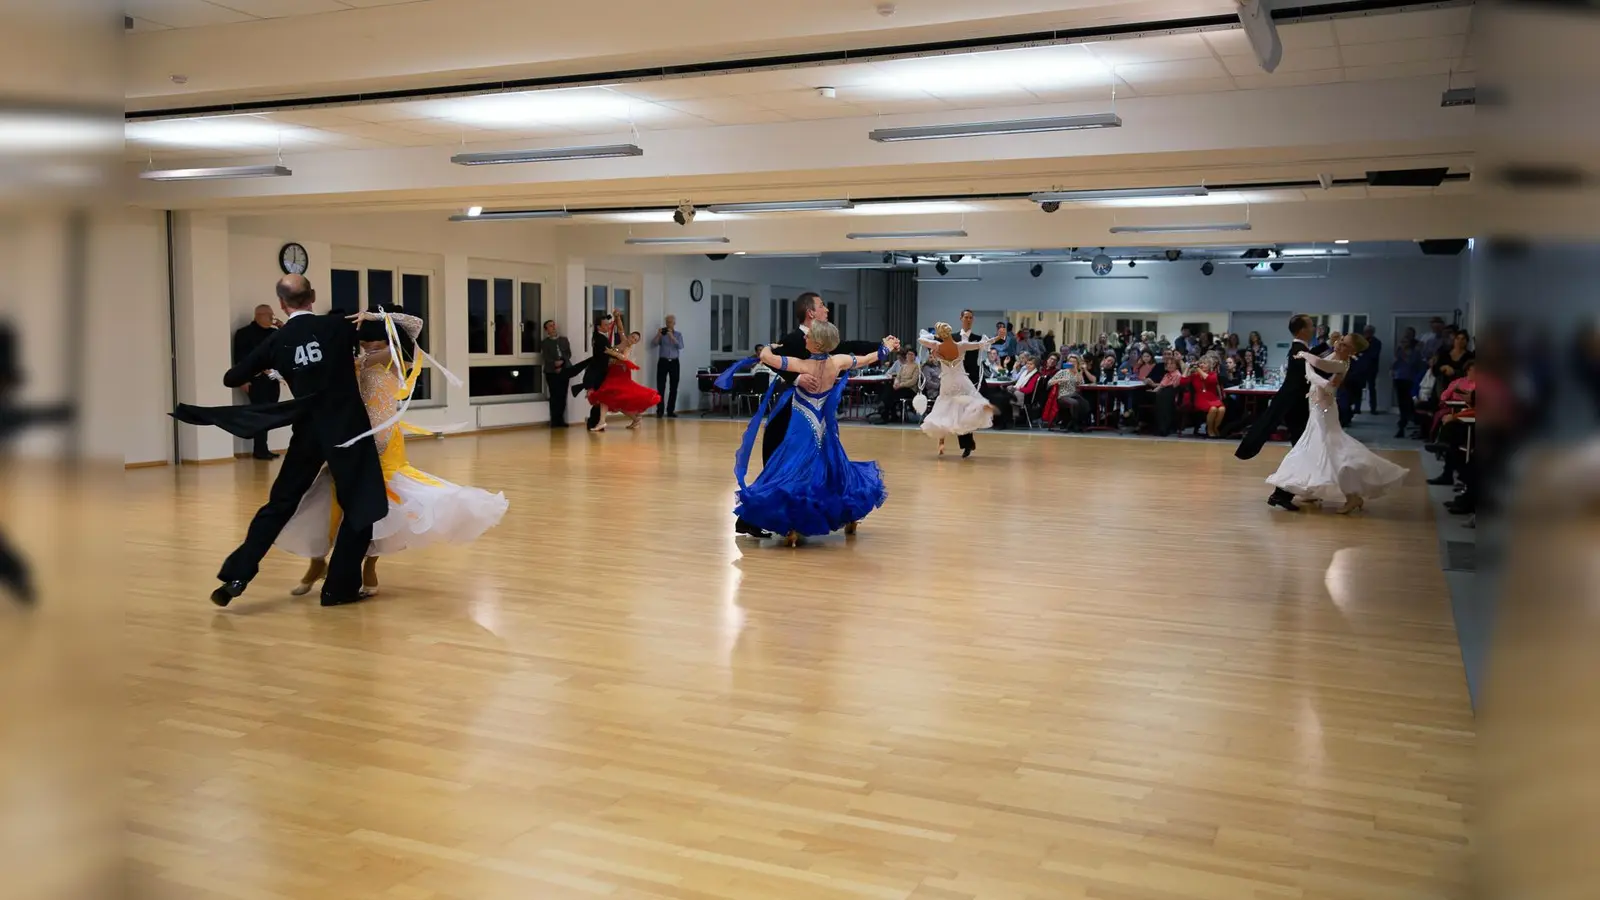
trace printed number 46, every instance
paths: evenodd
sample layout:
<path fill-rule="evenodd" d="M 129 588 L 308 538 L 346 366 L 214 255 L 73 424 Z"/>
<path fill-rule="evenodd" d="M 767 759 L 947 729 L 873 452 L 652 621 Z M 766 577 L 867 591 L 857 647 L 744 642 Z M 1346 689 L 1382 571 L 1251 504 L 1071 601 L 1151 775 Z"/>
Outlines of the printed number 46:
<path fill-rule="evenodd" d="M 313 341 L 295 348 L 294 360 L 297 367 L 320 362 L 323 358 L 319 342 Z"/>

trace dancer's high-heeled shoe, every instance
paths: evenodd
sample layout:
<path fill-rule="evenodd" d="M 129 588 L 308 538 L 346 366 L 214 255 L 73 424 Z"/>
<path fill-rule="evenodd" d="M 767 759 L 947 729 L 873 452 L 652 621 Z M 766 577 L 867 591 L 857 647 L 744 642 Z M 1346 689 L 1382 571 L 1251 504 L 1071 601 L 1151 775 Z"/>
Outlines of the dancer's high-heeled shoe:
<path fill-rule="evenodd" d="M 642 416 L 635 415 L 627 427 L 628 430 L 633 430 L 638 428 L 642 421 Z"/>
<path fill-rule="evenodd" d="M 294 596 L 302 596 L 310 592 L 317 582 L 325 578 L 327 567 L 326 559 L 313 559 L 298 585 L 291 589 L 290 593 Z"/>
<path fill-rule="evenodd" d="M 941 457 L 944 455 L 945 447 L 945 440 L 941 438 L 938 443 L 938 451 L 937 455 Z"/>
<path fill-rule="evenodd" d="M 379 591 L 379 585 L 376 573 L 376 565 L 378 558 L 374 556 L 366 556 L 363 563 L 362 584 L 360 596 L 364 598 L 376 595 Z"/>
<path fill-rule="evenodd" d="M 789 531 L 784 539 L 784 546 L 791 547 L 797 547 L 800 539 L 798 532 L 794 531 Z"/>
<path fill-rule="evenodd" d="M 1364 499 L 1359 494 L 1352 494 L 1347 497 L 1346 503 L 1334 512 L 1343 515 L 1347 515 L 1364 508 Z"/>

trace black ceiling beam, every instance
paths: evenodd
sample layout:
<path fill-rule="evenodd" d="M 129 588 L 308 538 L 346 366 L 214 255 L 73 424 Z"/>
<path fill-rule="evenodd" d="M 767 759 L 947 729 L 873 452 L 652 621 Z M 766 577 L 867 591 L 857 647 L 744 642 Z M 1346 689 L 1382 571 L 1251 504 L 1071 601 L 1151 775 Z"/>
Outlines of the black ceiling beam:
<path fill-rule="evenodd" d="M 878 46 L 852 50 L 818 52 L 495 81 L 266 100 L 129 111 L 124 114 L 127 121 L 283 111 L 312 108 L 435 99 L 519 91 L 644 82 L 755 71 L 827 66 L 898 58 L 975 52 L 1136 37 L 1173 32 L 1238 29 L 1239 21 L 1236 15 L 1220 15 L 921 43 Z M 1413 0 L 1355 0 L 1324 5 L 1304 5 L 1272 11 L 1275 23 L 1388 13 L 1412 9 L 1442 8 L 1462 5 L 1470 0 L 1436 0 L 1430 3 Z"/>

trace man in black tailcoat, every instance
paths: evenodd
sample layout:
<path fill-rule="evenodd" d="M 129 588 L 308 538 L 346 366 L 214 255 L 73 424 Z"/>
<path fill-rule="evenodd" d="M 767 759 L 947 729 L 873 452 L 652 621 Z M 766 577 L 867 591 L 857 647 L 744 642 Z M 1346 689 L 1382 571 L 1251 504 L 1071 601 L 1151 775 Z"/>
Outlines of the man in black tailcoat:
<path fill-rule="evenodd" d="M 1263 413 L 1251 426 L 1235 453 L 1237 458 L 1247 460 L 1256 456 L 1280 424 L 1286 429 L 1292 444 L 1299 441 L 1309 420 L 1308 382 L 1305 361 L 1299 357 L 1300 352 L 1308 350 L 1308 342 L 1316 331 L 1312 319 L 1305 315 L 1294 315 L 1288 324 L 1294 340 L 1288 352 L 1283 382 Z M 1277 488 L 1268 499 L 1268 504 L 1290 511 L 1299 511 L 1291 492 Z"/>

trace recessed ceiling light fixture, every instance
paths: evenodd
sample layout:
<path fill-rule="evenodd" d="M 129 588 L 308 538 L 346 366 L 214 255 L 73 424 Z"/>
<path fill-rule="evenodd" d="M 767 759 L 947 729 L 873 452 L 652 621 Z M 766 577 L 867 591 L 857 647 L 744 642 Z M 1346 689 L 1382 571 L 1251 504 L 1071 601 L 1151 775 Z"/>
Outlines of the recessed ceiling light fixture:
<path fill-rule="evenodd" d="M 148 170 L 140 173 L 140 179 L 156 181 L 180 181 L 213 180 L 265 177 L 284 177 L 292 175 L 292 170 L 280 164 L 158 170 Z"/>
<path fill-rule="evenodd" d="M 1130 233 L 1139 234 L 1203 232 L 1250 231 L 1253 227 L 1248 223 L 1210 223 L 1208 224 L 1178 225 L 1161 225 L 1139 226 L 1131 225 L 1111 227 L 1110 232 L 1114 234 Z"/>
<path fill-rule="evenodd" d="M 1137 198 L 1156 198 L 1206 196 L 1210 192 L 1205 186 L 1175 186 L 1169 187 L 1054 191 L 1041 192 L 1030 195 L 1028 199 L 1037 204 Z"/>
<path fill-rule="evenodd" d="M 1333 242 L 1339 245 L 1346 245 L 1350 243 L 1350 239 L 1338 239 Z"/>
<path fill-rule="evenodd" d="M 637 144 L 617 144 L 613 145 L 579 146 L 533 150 L 518 150 L 463 153 L 452 156 L 450 162 L 460 165 L 489 165 L 631 157 L 643 156 L 643 150 Z"/>
<path fill-rule="evenodd" d="M 846 238 L 852 240 L 884 240 L 907 239 L 946 238 L 964 238 L 968 236 L 968 232 L 963 229 L 947 230 L 909 231 L 881 232 L 855 232 L 846 234 Z"/>
<path fill-rule="evenodd" d="M 746 202 L 711 204 L 705 207 L 709 211 L 716 213 L 800 212 L 809 211 L 845 210 L 854 208 L 853 201 L 844 200 L 775 201 L 765 202 Z"/>
<path fill-rule="evenodd" d="M 624 243 L 628 245 L 683 245 L 706 244 L 725 244 L 730 243 L 730 239 L 725 236 L 696 237 L 692 236 L 677 236 L 675 237 L 632 237 L 625 239 Z"/>
<path fill-rule="evenodd" d="M 1120 127 L 1123 121 L 1113 112 L 1093 115 L 1005 120 L 1000 121 L 875 129 L 868 134 L 871 141 L 890 142 L 1052 132 L 1076 130 L 1088 130 Z"/>
<path fill-rule="evenodd" d="M 451 216 L 449 221 L 496 221 L 538 219 L 556 219 L 569 218 L 572 214 L 565 209 L 545 210 L 526 210 L 482 211 L 481 207 L 473 207 L 465 213 Z M 474 213 L 474 209 L 479 211 Z"/>

